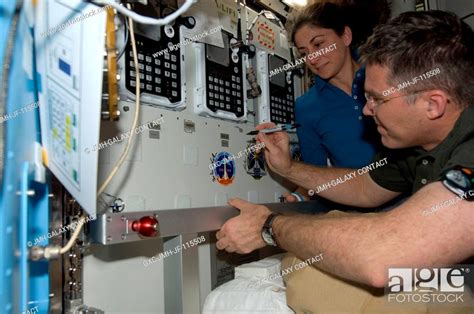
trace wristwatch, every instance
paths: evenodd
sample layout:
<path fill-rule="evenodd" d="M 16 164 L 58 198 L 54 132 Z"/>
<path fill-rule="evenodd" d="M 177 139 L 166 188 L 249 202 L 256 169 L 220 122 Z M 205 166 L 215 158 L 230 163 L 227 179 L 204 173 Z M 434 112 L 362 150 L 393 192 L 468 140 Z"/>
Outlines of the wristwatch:
<path fill-rule="evenodd" d="M 452 192 L 466 200 L 470 201 L 474 201 L 474 169 L 460 166 L 454 166 L 453 168 L 449 169 L 442 174 L 441 180 L 444 186 Z"/>
<path fill-rule="evenodd" d="M 261 234 L 264 241 L 267 245 L 273 246 L 277 246 L 276 240 L 275 240 L 273 231 L 272 227 L 272 223 L 273 223 L 275 217 L 281 215 L 278 213 L 271 213 L 267 218 L 263 226 Z"/>

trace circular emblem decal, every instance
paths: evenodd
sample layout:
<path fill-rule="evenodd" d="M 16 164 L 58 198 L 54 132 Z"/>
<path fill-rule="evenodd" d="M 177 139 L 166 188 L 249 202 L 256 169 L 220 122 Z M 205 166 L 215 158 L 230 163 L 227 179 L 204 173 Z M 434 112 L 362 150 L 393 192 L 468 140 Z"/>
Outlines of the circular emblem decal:
<path fill-rule="evenodd" d="M 211 160 L 212 164 L 212 172 L 213 180 L 222 185 L 228 185 L 232 184 L 235 177 L 235 172 L 236 164 L 235 166 L 234 156 L 227 152 L 223 151 L 216 154 L 212 156 Z"/>

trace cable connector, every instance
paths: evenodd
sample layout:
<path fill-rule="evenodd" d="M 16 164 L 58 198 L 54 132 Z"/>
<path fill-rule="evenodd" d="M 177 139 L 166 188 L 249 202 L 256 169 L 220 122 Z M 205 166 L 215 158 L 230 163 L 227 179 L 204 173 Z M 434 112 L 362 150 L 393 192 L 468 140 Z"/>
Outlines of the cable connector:
<path fill-rule="evenodd" d="M 61 247 L 56 245 L 51 245 L 49 246 L 34 246 L 30 249 L 29 254 L 29 256 L 30 260 L 34 261 L 47 260 L 51 260 L 56 259 L 61 256 L 60 249 L 61 251 Z"/>

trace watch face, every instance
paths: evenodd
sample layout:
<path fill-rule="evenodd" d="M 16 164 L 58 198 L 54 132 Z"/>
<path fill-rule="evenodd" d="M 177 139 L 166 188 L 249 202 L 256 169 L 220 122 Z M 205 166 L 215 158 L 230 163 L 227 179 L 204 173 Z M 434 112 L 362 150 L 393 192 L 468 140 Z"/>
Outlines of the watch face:
<path fill-rule="evenodd" d="M 268 231 L 269 230 L 265 230 L 263 231 L 262 232 L 262 237 L 265 243 L 267 243 L 269 245 L 274 246 L 276 245 L 274 241 L 272 236 L 271 235 Z"/>
<path fill-rule="evenodd" d="M 442 181 L 443 185 L 451 191 L 466 200 L 470 201 L 474 201 L 474 169 L 458 166 L 456 166 L 444 173 Z"/>

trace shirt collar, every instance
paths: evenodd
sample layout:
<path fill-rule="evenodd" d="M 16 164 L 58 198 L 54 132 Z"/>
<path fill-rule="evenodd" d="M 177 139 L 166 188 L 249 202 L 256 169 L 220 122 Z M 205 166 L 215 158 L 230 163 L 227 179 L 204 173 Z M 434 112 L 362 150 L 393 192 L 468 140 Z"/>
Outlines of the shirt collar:
<path fill-rule="evenodd" d="M 352 83 L 352 87 L 355 84 L 353 83 L 357 84 L 362 87 L 365 81 L 365 65 L 361 65 L 361 67 L 356 71 L 354 79 Z M 317 90 L 320 91 L 324 88 L 329 84 L 331 84 L 317 75 L 315 75 L 314 78 L 314 85 Z"/>
<path fill-rule="evenodd" d="M 319 91 L 322 91 L 323 88 L 327 86 L 327 84 L 330 84 L 317 75 L 315 75 L 314 78 L 314 84 L 315 88 Z"/>

